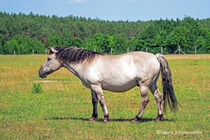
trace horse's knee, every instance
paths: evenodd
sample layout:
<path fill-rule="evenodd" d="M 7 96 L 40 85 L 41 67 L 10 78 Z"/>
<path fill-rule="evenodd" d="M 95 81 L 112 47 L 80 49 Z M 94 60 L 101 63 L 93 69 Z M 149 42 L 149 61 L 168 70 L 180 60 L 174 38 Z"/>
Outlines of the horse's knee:
<path fill-rule="evenodd" d="M 156 89 L 154 93 L 154 96 L 157 102 L 161 102 L 162 100 L 162 95 L 160 93 L 159 89 Z"/>

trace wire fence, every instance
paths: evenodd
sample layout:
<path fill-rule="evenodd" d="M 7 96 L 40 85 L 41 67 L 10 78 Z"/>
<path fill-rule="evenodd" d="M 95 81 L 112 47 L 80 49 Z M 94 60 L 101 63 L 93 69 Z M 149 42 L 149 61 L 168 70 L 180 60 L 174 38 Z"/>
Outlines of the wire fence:
<path fill-rule="evenodd" d="M 195 48 L 190 50 L 191 51 L 186 52 L 182 50 L 180 46 L 178 46 L 178 49 L 174 51 L 175 52 L 170 54 L 201 54 L 199 53 L 198 53 L 197 46 L 193 47 Z M 147 47 L 145 48 L 139 51 L 141 51 L 155 53 L 168 54 L 167 50 L 166 52 L 164 48 L 165 47 L 159 47 L 155 50 L 153 49 L 149 49 L 151 48 Z M 128 46 L 127 51 L 121 51 L 115 50 L 115 53 L 113 53 L 113 49 L 111 48 L 110 52 L 104 52 L 111 55 L 113 54 L 117 54 L 129 52 L 131 52 L 134 50 L 131 50 Z M 46 54 L 48 53 L 48 49 L 45 49 L 44 53 L 38 53 L 35 51 L 33 49 L 31 53 L 26 53 L 29 54 Z M 13 55 L 17 55 L 16 50 L 14 50 L 13 53 Z M 18 55 L 22 55 L 20 54 L 18 53 Z M 94 51 L 96 51 L 95 49 Z"/>

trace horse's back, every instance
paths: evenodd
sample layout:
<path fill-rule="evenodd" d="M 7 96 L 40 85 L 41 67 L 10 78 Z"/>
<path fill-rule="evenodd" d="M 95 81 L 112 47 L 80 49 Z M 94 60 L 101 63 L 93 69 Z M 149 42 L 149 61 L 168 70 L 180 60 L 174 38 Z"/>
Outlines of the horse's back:
<path fill-rule="evenodd" d="M 146 72 L 146 71 L 155 70 L 159 70 L 160 66 L 159 61 L 157 59 L 156 55 L 155 55 L 151 53 L 144 52 L 138 51 L 134 52 L 131 52 L 118 55 L 108 55 L 104 56 L 104 60 L 105 66 L 119 67 L 122 68 L 129 70 L 134 69 L 137 71 L 142 70 Z"/>

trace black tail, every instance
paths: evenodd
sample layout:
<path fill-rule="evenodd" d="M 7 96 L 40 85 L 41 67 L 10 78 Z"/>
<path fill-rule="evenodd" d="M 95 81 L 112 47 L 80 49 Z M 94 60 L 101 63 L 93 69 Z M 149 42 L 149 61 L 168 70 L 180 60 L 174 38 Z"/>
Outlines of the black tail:
<path fill-rule="evenodd" d="M 164 56 L 160 54 L 156 54 L 157 58 L 160 63 L 161 69 L 162 78 L 163 92 L 163 110 L 166 111 L 167 105 L 168 104 L 171 110 L 174 112 L 178 109 L 178 103 L 176 97 L 174 93 L 173 85 L 172 84 L 171 73 L 167 60 L 163 57 Z"/>

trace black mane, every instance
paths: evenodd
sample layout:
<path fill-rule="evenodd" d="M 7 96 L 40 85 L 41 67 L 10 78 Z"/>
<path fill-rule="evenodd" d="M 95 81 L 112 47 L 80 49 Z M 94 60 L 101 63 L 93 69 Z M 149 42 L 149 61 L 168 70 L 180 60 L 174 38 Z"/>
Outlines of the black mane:
<path fill-rule="evenodd" d="M 57 52 L 57 57 L 58 59 L 67 61 L 75 63 L 79 63 L 84 61 L 85 60 L 89 60 L 93 59 L 96 55 L 103 55 L 103 53 L 96 52 L 80 48 L 74 47 L 54 47 L 55 50 L 59 52 Z"/>

